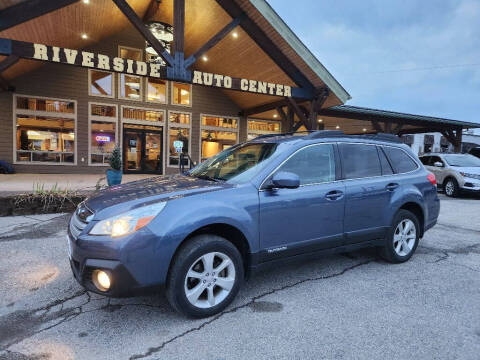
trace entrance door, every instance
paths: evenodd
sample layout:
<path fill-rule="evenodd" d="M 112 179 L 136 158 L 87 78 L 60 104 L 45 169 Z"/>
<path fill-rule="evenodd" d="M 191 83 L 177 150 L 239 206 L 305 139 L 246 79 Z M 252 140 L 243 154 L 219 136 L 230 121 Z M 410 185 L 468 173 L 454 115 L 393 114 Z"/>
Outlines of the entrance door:
<path fill-rule="evenodd" d="M 158 126 L 158 130 L 151 130 L 124 128 L 123 140 L 124 156 L 124 173 L 142 173 L 163 174 L 163 164 L 162 160 L 163 156 L 163 128 Z"/>

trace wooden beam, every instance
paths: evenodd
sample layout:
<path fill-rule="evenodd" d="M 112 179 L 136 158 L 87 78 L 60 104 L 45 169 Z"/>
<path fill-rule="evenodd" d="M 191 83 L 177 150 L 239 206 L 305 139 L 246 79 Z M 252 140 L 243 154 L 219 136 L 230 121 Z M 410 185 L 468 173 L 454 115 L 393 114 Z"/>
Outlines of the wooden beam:
<path fill-rule="evenodd" d="M 19 56 L 14 55 L 10 55 L 1 62 L 0 63 L 0 73 L 4 72 L 6 70 L 15 64 L 19 61 Z"/>
<path fill-rule="evenodd" d="M 30 0 L 28 1 L 24 1 L 4 9 L 0 11 L 0 31 L 3 31 L 7 29 L 33 19 L 69 5 L 77 2 L 80 0 Z"/>
<path fill-rule="evenodd" d="M 184 37 L 185 29 L 185 0 L 174 0 L 173 19 L 174 38 L 173 43 L 173 50 L 175 54 L 178 53 L 184 54 L 184 42 L 185 35 Z"/>
<path fill-rule="evenodd" d="M 299 86 L 311 95 L 309 96 L 305 96 L 305 98 L 312 98 L 315 91 L 315 88 L 309 80 L 298 68 L 279 48 L 252 19 L 247 17 L 241 24 L 243 29 L 259 46 L 282 70 L 289 77 Z M 229 0 L 216 0 L 219 5 L 230 15 L 232 19 L 240 17 L 243 13 L 242 9 L 235 1 Z"/>
<path fill-rule="evenodd" d="M 294 132 L 298 130 L 298 128 L 303 124 L 308 130 L 312 130 L 311 129 L 306 116 L 300 107 L 294 99 L 290 98 L 288 98 L 289 105 L 300 120 L 298 125 L 294 126 Z"/>
<path fill-rule="evenodd" d="M 371 123 L 373 127 L 375 130 L 376 131 L 382 133 L 384 132 L 383 128 L 381 126 L 378 121 L 373 120 L 372 122 L 371 120 Z"/>
<path fill-rule="evenodd" d="M 174 59 L 157 39 L 153 35 L 144 24 L 143 22 L 125 0 L 112 0 L 127 18 L 136 29 L 141 33 L 144 38 L 153 48 L 157 53 L 167 64 L 169 66 L 174 67 Z"/>
<path fill-rule="evenodd" d="M 245 17 L 244 13 L 243 15 L 239 17 L 234 19 L 211 38 L 201 47 L 193 54 L 189 58 L 185 60 L 185 67 L 187 68 L 194 64 L 198 58 L 199 58 L 209 50 L 212 48 L 228 35 L 232 30 L 238 26 Z"/>

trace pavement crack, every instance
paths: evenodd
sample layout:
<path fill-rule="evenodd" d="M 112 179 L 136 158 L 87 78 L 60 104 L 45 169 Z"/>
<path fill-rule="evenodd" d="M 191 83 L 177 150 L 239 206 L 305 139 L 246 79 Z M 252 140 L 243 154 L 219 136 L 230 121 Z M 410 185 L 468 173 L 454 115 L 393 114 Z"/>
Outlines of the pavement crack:
<path fill-rule="evenodd" d="M 169 344 L 189 334 L 200 330 L 218 320 L 228 314 L 234 313 L 242 309 L 252 306 L 253 303 L 265 297 L 287 289 L 289 289 L 308 282 L 312 282 L 329 279 L 341 276 L 348 272 L 353 270 L 358 267 L 369 264 L 375 260 L 367 260 L 345 268 L 338 272 L 332 274 L 300 280 L 296 282 L 272 289 L 261 294 L 253 297 L 246 303 L 221 312 L 208 320 L 200 324 L 199 326 L 191 328 L 163 342 L 158 346 L 149 348 L 148 351 L 142 354 L 137 354 L 130 356 L 129 360 L 133 360 L 145 358 L 159 352 Z"/>
<path fill-rule="evenodd" d="M 460 226 L 453 225 L 451 224 L 437 223 L 437 226 L 449 229 L 452 229 L 460 231 L 469 232 L 473 232 L 477 234 L 480 234 L 480 231 L 478 230 L 473 229 Z"/>

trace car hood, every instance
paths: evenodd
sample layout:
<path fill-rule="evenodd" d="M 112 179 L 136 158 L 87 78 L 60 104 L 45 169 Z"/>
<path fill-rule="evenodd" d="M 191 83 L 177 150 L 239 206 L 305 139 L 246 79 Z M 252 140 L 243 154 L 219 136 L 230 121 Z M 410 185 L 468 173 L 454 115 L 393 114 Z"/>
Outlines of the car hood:
<path fill-rule="evenodd" d="M 234 185 L 223 182 L 215 182 L 182 175 L 173 175 L 169 176 L 159 176 L 110 187 L 95 193 L 85 201 L 87 207 L 98 215 L 99 211 L 103 213 L 106 208 L 110 209 L 115 208 L 115 213 L 129 210 L 145 203 L 169 200 L 175 198 L 184 197 L 233 187 Z M 110 210 L 108 216 L 112 215 Z"/>
<path fill-rule="evenodd" d="M 472 174 L 480 175 L 480 167 L 458 167 L 452 166 L 451 168 L 459 172 L 462 172 Z"/>

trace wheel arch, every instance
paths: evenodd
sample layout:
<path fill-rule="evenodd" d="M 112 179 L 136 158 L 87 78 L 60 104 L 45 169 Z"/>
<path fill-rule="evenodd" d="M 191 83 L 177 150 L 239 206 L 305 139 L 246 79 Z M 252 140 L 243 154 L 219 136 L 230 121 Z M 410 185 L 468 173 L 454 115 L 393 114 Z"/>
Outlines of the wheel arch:
<path fill-rule="evenodd" d="M 180 249 L 191 239 L 196 236 L 204 234 L 217 235 L 232 243 L 241 254 L 243 261 L 245 275 L 248 275 L 251 262 L 251 248 L 246 236 L 241 230 L 231 224 L 223 223 L 214 223 L 205 225 L 189 233 L 178 245 L 170 261 L 168 272 L 170 274 L 171 267 Z"/>
<path fill-rule="evenodd" d="M 414 214 L 417 218 L 420 224 L 420 238 L 422 238 L 424 234 L 425 222 L 425 216 L 424 209 L 417 203 L 412 201 L 404 203 L 402 206 L 400 206 L 399 210 L 406 210 Z"/>

